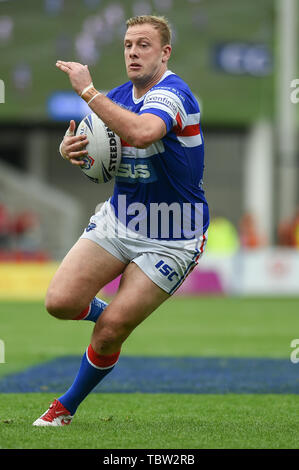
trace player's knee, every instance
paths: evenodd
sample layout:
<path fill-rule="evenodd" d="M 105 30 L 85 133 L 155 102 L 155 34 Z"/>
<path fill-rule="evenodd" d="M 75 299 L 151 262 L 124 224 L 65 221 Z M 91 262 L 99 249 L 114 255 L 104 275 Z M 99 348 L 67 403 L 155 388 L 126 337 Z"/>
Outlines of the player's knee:
<path fill-rule="evenodd" d="M 45 301 L 45 306 L 48 313 L 53 316 L 60 319 L 63 312 L 63 307 L 61 303 L 57 297 L 51 294 L 47 294 Z"/>
<path fill-rule="evenodd" d="M 54 291 L 50 290 L 47 293 L 45 300 L 45 306 L 48 313 L 56 318 L 63 319 L 72 318 L 75 314 L 73 307 L 70 303 L 66 296 Z"/>

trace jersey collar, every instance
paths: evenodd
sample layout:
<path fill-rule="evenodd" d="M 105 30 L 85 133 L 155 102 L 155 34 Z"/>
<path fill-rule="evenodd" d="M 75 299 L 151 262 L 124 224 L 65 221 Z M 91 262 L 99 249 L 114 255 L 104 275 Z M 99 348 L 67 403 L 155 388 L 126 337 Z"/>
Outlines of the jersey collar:
<path fill-rule="evenodd" d="M 132 99 L 134 103 L 135 104 L 139 104 L 143 100 L 145 96 L 150 90 L 147 91 L 144 95 L 139 98 L 135 98 L 134 93 L 134 89 L 132 85 Z M 156 85 L 161 82 L 168 76 L 175 73 L 171 72 L 173 71 L 167 70 L 166 71 L 163 75 L 159 81 Z"/>

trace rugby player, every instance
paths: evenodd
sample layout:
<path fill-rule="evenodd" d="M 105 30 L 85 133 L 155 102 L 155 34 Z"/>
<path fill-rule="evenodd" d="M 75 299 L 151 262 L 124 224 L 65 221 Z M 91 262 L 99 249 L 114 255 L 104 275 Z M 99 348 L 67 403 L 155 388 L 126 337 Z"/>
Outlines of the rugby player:
<path fill-rule="evenodd" d="M 84 353 L 78 373 L 71 387 L 60 397 L 53 402 L 48 410 L 32 424 L 39 426 L 69 425 L 79 405 L 101 380 L 113 369 L 119 358 L 122 345 L 135 328 L 176 291 L 197 263 L 205 248 L 209 218 L 208 208 L 203 189 L 204 147 L 198 102 L 183 79 L 167 68 L 171 53 L 171 30 L 165 17 L 146 15 L 128 19 L 124 42 L 124 53 L 126 69 L 129 81 L 104 95 L 95 88 L 87 66 L 73 62 L 57 61 L 56 67 L 67 74 L 73 88 L 89 105 L 91 111 L 97 114 L 122 140 L 122 160 L 115 180 L 114 193 L 91 218 L 89 225 L 65 257 L 50 283 L 45 302 L 47 311 L 57 319 L 92 320 L 95 324 L 90 343 Z M 87 136 L 74 136 L 75 124 L 72 120 L 60 147 L 60 154 L 74 165 L 81 165 L 86 152 Z M 170 216 L 166 232 L 163 219 L 153 226 L 150 219 L 151 205 L 163 204 L 170 209 L 174 203 L 182 210 L 188 208 L 186 219 L 192 224 L 187 231 L 181 217 Z M 119 290 L 108 305 L 96 296 L 103 286 L 122 274 Z M 142 206 L 145 210 L 139 214 L 140 223 L 134 232 L 130 224 L 136 214 L 129 210 L 120 218 L 119 200 L 129 208 Z M 107 227 L 111 229 L 107 237 Z"/>

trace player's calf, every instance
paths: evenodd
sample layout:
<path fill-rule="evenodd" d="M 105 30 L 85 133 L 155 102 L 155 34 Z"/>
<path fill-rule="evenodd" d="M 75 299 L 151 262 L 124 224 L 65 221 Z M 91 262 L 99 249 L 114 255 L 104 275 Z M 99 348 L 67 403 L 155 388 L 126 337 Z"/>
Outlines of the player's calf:
<path fill-rule="evenodd" d="M 108 308 L 104 315 L 99 318 L 92 333 L 91 342 L 93 349 L 99 354 L 108 355 L 112 354 L 116 351 L 120 350 L 122 345 L 127 338 L 137 325 L 127 320 L 125 316 L 120 316 L 116 317 L 110 314 L 111 311 Z"/>

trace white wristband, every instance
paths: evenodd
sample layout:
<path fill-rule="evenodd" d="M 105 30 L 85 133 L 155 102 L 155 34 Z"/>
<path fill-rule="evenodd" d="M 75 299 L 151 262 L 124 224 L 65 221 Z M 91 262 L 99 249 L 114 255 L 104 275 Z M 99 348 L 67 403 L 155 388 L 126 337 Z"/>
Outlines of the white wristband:
<path fill-rule="evenodd" d="M 88 86 L 84 88 L 80 95 L 82 97 L 83 94 L 91 88 L 93 87 L 93 82 L 91 82 Z"/>
<path fill-rule="evenodd" d="M 87 104 L 89 105 L 93 100 L 94 99 L 98 96 L 102 94 L 99 92 L 91 98 L 88 102 Z"/>

